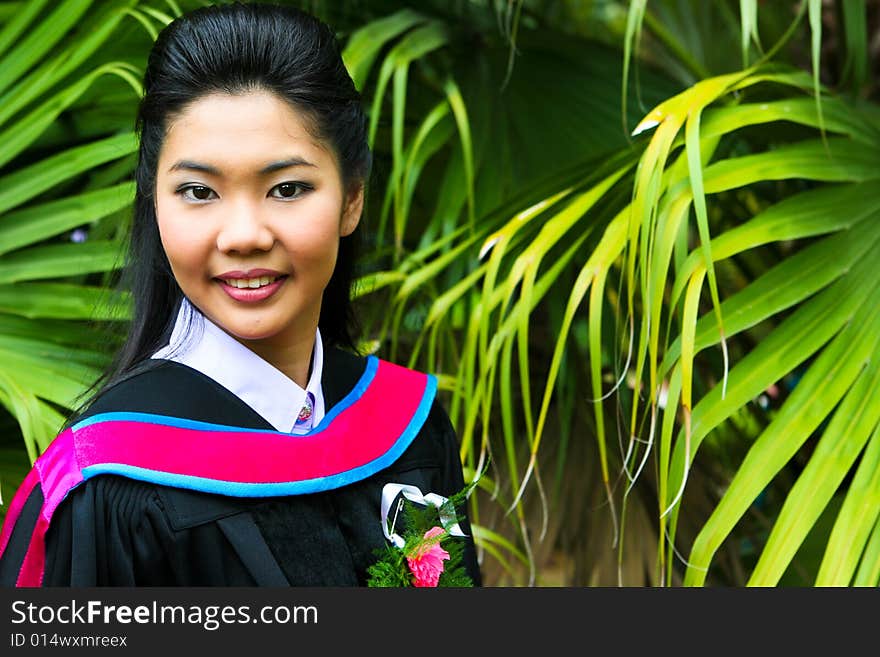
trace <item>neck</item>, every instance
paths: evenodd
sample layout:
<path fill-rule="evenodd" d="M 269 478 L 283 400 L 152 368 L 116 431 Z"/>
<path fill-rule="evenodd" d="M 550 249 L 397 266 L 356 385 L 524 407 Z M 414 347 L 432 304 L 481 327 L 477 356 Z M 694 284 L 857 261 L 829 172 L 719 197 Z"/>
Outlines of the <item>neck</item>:
<path fill-rule="evenodd" d="M 246 346 L 259 356 L 271 364 L 302 388 L 306 388 L 308 384 L 315 341 L 315 329 L 309 333 L 305 333 L 300 337 L 290 340 L 285 340 L 281 346 L 266 343 L 266 341 L 255 341 L 239 340 Z"/>

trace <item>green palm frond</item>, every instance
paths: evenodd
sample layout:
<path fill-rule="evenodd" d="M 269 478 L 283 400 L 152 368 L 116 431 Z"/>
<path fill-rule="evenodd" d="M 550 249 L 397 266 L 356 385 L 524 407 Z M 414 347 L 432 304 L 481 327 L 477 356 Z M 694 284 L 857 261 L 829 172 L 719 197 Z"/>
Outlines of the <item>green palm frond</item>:
<path fill-rule="evenodd" d="M 109 289 L 112 273 L 122 265 L 119 237 L 123 232 L 133 195 L 133 185 L 128 180 L 134 165 L 133 111 L 141 92 L 137 52 L 114 51 L 113 37 L 133 26 L 147 27 L 134 19 L 148 17 L 150 26 L 166 23 L 168 4 L 161 10 L 135 0 L 113 3 L 69 0 L 59 3 L 27 2 L 0 23 L 0 402 L 17 421 L 31 462 L 57 433 L 65 414 L 106 365 L 107 347 L 90 323 L 126 319 L 127 299 Z M 23 472 L 20 467 L 4 471 L 0 483 L 13 490 Z M 98 113 L 116 112 L 119 120 L 94 120 Z M 70 239 L 88 233 L 90 240 Z"/>
<path fill-rule="evenodd" d="M 843 2 L 839 20 L 828 20 L 826 3 L 690 2 L 671 0 L 632 1 L 619 23 L 620 51 L 549 28 L 532 3 L 395 3 L 382 1 L 329 7 L 346 27 L 344 60 L 367 101 L 374 161 L 367 260 L 356 290 L 368 343 L 391 357 L 436 372 L 461 441 L 461 453 L 469 478 L 490 465 L 470 503 L 477 545 L 507 573 L 540 582 L 536 561 L 565 531 L 560 508 L 596 517 L 608 540 L 593 540 L 584 582 L 700 585 L 713 583 L 875 585 L 880 581 L 880 407 L 873 392 L 880 379 L 880 285 L 874 272 L 880 251 L 880 109 L 864 99 L 872 89 L 866 2 Z M 181 8 L 172 2 L 33 1 L 0 15 L 0 401 L 17 421 L 31 460 L 52 436 L 63 415 L 104 363 L 106 348 L 86 321 L 124 319 L 127 299 L 110 291 L 133 190 L 130 180 L 136 143 L 131 128 L 140 68 L 155 33 Z M 22 466 L 2 443 L 0 484 L 13 488 Z M 830 65 L 819 57 L 828 38 L 842 50 Z M 721 561 L 731 554 L 744 575 L 730 576 Z M 579 507 L 569 500 L 580 484 L 592 486 Z M 69 239 L 76 228 L 91 231 L 84 244 Z M 597 575 L 614 559 L 617 573 Z"/>
<path fill-rule="evenodd" d="M 466 467 L 479 471 L 488 457 L 488 434 L 494 412 L 500 410 L 506 468 L 510 476 L 507 506 L 514 506 L 523 547 L 528 552 L 526 522 L 517 492 L 530 477 L 520 472 L 518 447 L 527 437 L 527 459 L 536 456 L 541 432 L 535 433 L 529 398 L 528 317 L 542 299 L 556 305 L 563 294 L 556 286 L 558 278 L 596 239 L 592 232 L 578 233 L 580 216 L 636 164 L 637 154 L 629 149 L 625 132 L 607 128 L 618 116 L 602 99 L 615 96 L 621 64 L 618 53 L 598 45 L 585 57 L 583 43 L 560 34 L 519 32 L 516 47 L 519 59 L 508 79 L 509 46 L 503 35 L 485 35 L 475 51 L 473 39 L 461 40 L 462 29 L 449 20 L 404 10 L 354 31 L 343 54 L 357 81 L 372 93 L 370 122 L 381 199 L 373 269 L 357 286 L 360 299 L 382 294 L 391 302 L 390 312 L 370 313 L 373 336 L 391 338 L 391 358 L 401 350 L 415 366 L 419 361 L 432 371 L 454 375 L 441 378 L 461 440 Z M 642 97 L 658 99 L 671 88 L 666 82 L 646 74 Z M 537 237 L 539 241 L 512 272 L 507 272 L 506 251 L 520 249 Z M 511 295 L 523 297 L 513 317 L 496 325 Z M 562 254 L 553 252 L 560 233 L 573 237 Z M 485 296 L 496 278 L 507 285 Z M 610 218 L 606 217 L 594 221 L 597 232 Z M 510 375 L 515 371 L 519 384 L 514 392 Z M 590 112 L 594 120 L 585 124 L 579 117 Z M 612 165 L 598 166 L 602 157 L 611 157 Z M 541 232 L 543 222 L 556 214 L 550 226 Z M 535 106 L 534 96 L 540 95 L 548 102 Z M 481 246 L 488 256 L 475 257 Z M 560 191 L 560 178 L 570 183 Z M 492 404 L 500 392 L 498 410 Z"/>
<path fill-rule="evenodd" d="M 436 155 L 453 150 L 442 180 L 456 180 L 458 204 L 451 204 L 443 184 L 438 209 L 454 221 L 420 223 L 432 237 L 381 274 L 382 290 L 396 289 L 391 311 L 382 315 L 395 344 L 409 327 L 421 327 L 411 357 L 436 370 L 453 369 L 451 413 L 460 431 L 465 462 L 478 470 L 489 456 L 508 473 L 506 506 L 513 511 L 524 542 L 528 540 L 521 503 L 524 494 L 544 495 L 538 468 L 540 451 L 560 391 L 585 378 L 592 393 L 580 402 L 594 409 L 599 463 L 609 503 L 627 505 L 641 478 L 656 470 L 658 535 L 657 582 L 679 581 L 675 550 L 686 555 L 685 583 L 705 582 L 714 552 L 749 508 L 804 444 L 840 445 L 842 436 L 854 436 L 847 457 L 836 467 L 803 465 L 805 483 L 792 487 L 790 509 L 810 505 L 803 491 L 826 490 L 791 528 L 782 509 L 750 582 L 778 582 L 847 472 L 853 471 L 878 422 L 866 394 L 874 379 L 861 369 L 875 351 L 867 264 L 873 256 L 879 126 L 875 115 L 824 91 L 819 103 L 815 76 L 785 66 L 762 64 L 700 81 L 646 113 L 632 146 L 610 144 L 602 159 L 556 167 L 547 180 L 494 204 L 483 197 L 483 184 L 498 184 L 498 167 L 485 167 L 481 141 L 516 111 L 494 112 L 494 126 L 481 124 L 481 111 L 468 101 L 466 77 L 460 81 L 473 145 L 475 222 L 467 218 L 465 161 L 454 151 L 461 122 L 454 126 L 442 97 L 412 126 L 409 152 L 392 118 L 392 160 L 416 169 L 415 182 Z M 759 434 L 746 459 L 697 537 L 676 536 L 688 474 L 711 432 L 724 431 L 763 391 L 808 365 L 807 375 Z M 730 280 L 739 259 L 764 253 L 782 243 L 790 254 L 735 287 Z M 741 47 L 744 60 L 762 54 L 755 3 L 743 2 Z M 397 171 L 386 194 L 386 208 L 399 207 L 407 222 L 414 222 L 418 184 L 401 206 L 393 202 L 405 173 Z M 608 438 L 609 410 L 624 418 L 619 456 Z M 871 494 L 865 490 L 842 507 L 841 526 L 855 527 L 854 507 Z M 862 551 L 869 555 L 874 523 L 869 519 L 857 522 Z M 751 209 L 736 220 L 724 213 L 732 200 Z M 817 382 L 833 375 L 840 384 L 837 396 Z M 858 482 L 873 481 L 869 464 L 859 471 Z M 396 249 L 407 243 L 406 230 L 395 232 Z M 837 422 L 837 405 L 850 400 Z M 827 361 L 843 369 L 820 369 Z M 619 475 L 626 484 L 615 493 Z"/>

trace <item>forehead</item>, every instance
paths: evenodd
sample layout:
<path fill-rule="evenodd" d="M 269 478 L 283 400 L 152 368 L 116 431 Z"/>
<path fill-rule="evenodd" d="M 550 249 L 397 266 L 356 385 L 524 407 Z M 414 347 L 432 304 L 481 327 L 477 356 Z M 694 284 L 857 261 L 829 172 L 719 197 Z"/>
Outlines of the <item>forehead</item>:
<path fill-rule="evenodd" d="M 335 166 L 335 160 L 331 151 L 315 136 L 310 118 L 274 94 L 266 91 L 250 91 L 239 94 L 213 93 L 192 102 L 170 120 L 160 154 L 160 170 L 172 160 L 195 159 L 221 165 L 226 169 L 250 169 L 280 157 L 300 156 L 318 166 Z"/>

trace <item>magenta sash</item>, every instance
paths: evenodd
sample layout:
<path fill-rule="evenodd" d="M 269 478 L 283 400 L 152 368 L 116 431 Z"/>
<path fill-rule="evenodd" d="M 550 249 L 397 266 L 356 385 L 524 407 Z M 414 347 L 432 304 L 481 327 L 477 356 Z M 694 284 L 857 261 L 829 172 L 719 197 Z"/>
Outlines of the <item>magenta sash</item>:
<path fill-rule="evenodd" d="M 149 414 L 131 413 L 104 413 L 89 417 L 61 433 L 42 454 L 18 490 L 8 510 L 0 539 L 0 555 L 4 553 L 21 510 L 35 486 L 40 486 L 44 501 L 17 582 L 17 586 L 40 586 L 45 571 L 45 536 L 56 508 L 70 491 L 87 479 L 100 474 L 115 474 L 150 482 L 236 497 L 258 497 L 304 494 L 334 489 L 366 478 L 392 464 L 411 443 L 426 420 L 436 392 L 436 378 L 370 356 L 364 374 L 350 394 L 332 408 L 318 425 L 302 436 L 273 431 L 246 429 Z"/>

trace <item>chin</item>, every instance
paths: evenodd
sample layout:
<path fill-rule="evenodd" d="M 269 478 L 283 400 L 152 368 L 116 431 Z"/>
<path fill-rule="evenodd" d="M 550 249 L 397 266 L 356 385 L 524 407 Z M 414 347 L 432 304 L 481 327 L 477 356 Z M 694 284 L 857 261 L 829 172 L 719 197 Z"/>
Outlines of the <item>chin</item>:
<path fill-rule="evenodd" d="M 232 336 L 239 340 L 249 342 L 254 342 L 269 339 L 275 336 L 277 332 L 269 331 L 242 331 L 240 332 L 226 329 Z"/>

